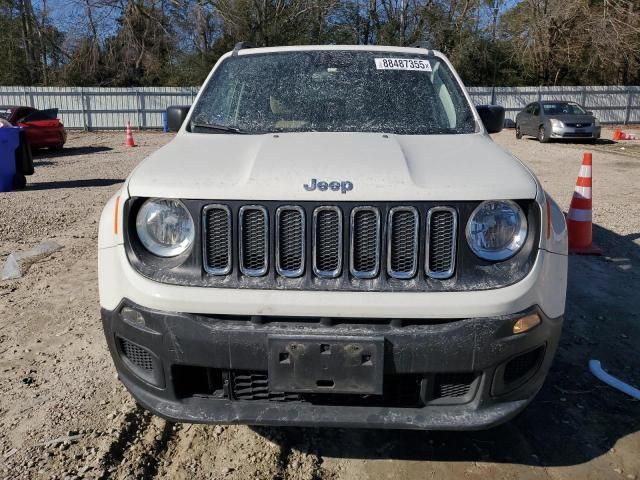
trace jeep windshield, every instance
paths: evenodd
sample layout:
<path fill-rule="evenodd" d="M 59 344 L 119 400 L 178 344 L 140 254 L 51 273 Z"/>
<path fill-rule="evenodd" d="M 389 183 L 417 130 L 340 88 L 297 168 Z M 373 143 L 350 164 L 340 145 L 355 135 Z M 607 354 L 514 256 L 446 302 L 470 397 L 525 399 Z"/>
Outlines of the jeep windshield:
<path fill-rule="evenodd" d="M 399 52 L 365 51 L 320 51 L 252 53 L 229 57 L 221 64 L 205 87 L 191 117 L 190 130 L 199 133 L 228 134 L 260 134 L 274 132 L 379 132 L 410 135 L 420 135 L 454 133 L 473 133 L 477 129 L 470 107 L 449 67 L 440 59 L 434 56 Z"/>

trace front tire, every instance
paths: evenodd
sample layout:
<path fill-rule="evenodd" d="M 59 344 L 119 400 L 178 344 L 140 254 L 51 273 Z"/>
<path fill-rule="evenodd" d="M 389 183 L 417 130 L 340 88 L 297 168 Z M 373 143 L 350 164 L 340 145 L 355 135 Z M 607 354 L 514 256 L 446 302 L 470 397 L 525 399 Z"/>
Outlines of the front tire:
<path fill-rule="evenodd" d="M 520 126 L 517 124 L 516 123 L 515 132 L 516 139 L 520 140 L 523 137 Z"/>
<path fill-rule="evenodd" d="M 538 135 L 538 141 L 541 143 L 548 143 L 550 139 L 548 135 L 544 126 L 540 126 L 539 128 Z"/>

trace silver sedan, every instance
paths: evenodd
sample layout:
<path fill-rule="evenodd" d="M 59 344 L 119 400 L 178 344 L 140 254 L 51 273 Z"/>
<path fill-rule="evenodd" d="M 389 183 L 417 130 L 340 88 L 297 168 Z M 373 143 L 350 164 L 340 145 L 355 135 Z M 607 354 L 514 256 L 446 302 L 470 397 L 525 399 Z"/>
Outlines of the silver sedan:
<path fill-rule="evenodd" d="M 593 142 L 600 138 L 601 128 L 599 121 L 594 115 L 575 102 L 561 101 L 541 101 L 528 104 L 516 117 L 516 136 L 519 140 L 525 135 L 536 137 L 540 142 L 545 143 L 553 139 L 582 140 Z"/>

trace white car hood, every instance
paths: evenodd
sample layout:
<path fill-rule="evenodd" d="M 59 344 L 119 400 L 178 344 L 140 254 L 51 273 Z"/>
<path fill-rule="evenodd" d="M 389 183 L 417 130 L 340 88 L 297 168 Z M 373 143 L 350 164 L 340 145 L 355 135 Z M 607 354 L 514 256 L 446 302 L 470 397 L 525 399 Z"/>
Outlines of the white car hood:
<path fill-rule="evenodd" d="M 403 136 L 368 133 L 327 133 L 311 132 L 260 135 L 183 133 L 144 161 L 130 175 L 128 187 L 131 196 L 224 200 L 269 200 L 370 201 L 531 199 L 536 197 L 537 182 L 520 161 L 496 145 L 489 137 L 482 134 L 455 135 Z M 352 182 L 353 188 L 345 193 L 329 189 L 309 191 L 303 187 L 313 180 L 331 182 Z"/>

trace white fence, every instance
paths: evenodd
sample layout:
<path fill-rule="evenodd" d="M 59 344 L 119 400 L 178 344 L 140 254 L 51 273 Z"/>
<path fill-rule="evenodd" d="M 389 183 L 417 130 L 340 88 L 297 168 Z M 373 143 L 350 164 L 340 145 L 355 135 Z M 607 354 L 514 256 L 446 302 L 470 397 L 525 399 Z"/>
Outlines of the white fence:
<path fill-rule="evenodd" d="M 67 128 L 92 130 L 107 129 L 122 129 L 128 120 L 132 126 L 141 129 L 162 127 L 162 112 L 170 105 L 188 105 L 192 103 L 198 91 L 196 87 L 96 88 L 62 87 L 0 87 L 0 105 L 13 105 L 32 106 L 39 109 L 58 108 L 60 118 Z"/>
<path fill-rule="evenodd" d="M 41 109 L 58 107 L 61 119 L 68 128 L 87 129 L 122 129 L 128 119 L 135 128 L 162 128 L 162 112 L 170 105 L 188 105 L 192 103 L 199 87 L 96 88 L 60 87 L 0 87 L 0 105 L 26 105 Z M 640 86 L 627 87 L 609 86 L 592 86 L 588 87 L 483 87 L 468 88 L 476 105 L 494 103 L 505 107 L 507 120 L 514 120 L 517 112 L 530 102 L 538 100 L 569 100 L 578 102 L 594 113 L 604 123 L 615 123 L 619 124 L 640 123 Z"/>

